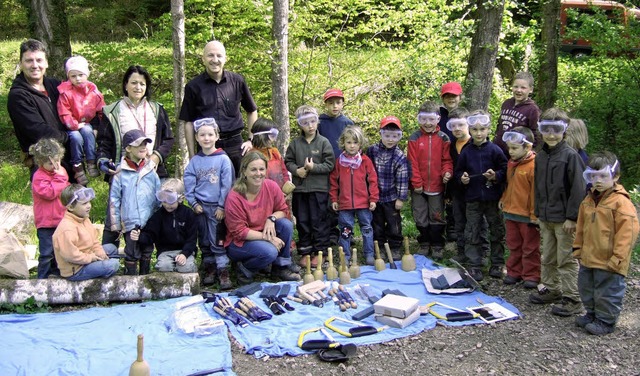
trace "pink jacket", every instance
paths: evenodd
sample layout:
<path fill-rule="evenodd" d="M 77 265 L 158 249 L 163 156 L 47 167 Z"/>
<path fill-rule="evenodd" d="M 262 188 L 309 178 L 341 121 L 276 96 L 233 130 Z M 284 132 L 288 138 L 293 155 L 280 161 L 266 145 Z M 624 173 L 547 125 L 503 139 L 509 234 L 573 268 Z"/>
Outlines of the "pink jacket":
<path fill-rule="evenodd" d="M 60 200 L 60 193 L 69 185 L 67 172 L 62 168 L 63 174 L 57 174 L 40 167 L 34 174 L 32 182 L 32 190 L 34 217 L 36 228 L 56 228 L 64 216 L 66 210 Z"/>
<path fill-rule="evenodd" d="M 60 94 L 57 105 L 58 113 L 61 121 L 69 130 L 74 131 L 78 130 L 78 125 L 82 122 L 89 123 L 97 114 L 101 114 L 105 104 L 103 96 L 97 88 L 95 84 L 91 82 L 87 82 L 84 88 L 75 87 L 68 80 L 57 86 Z"/>

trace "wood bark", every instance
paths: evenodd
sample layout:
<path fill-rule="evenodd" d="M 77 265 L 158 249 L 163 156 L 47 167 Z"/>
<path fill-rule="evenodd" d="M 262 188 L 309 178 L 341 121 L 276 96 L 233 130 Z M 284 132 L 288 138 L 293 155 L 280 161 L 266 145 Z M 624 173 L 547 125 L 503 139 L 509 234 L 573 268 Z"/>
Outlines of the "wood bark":
<path fill-rule="evenodd" d="M 277 140 L 276 145 L 283 155 L 289 143 L 290 133 L 288 92 L 288 26 L 289 4 L 289 0 L 274 0 L 273 5 L 273 23 L 272 21 L 273 52 L 271 65 L 272 93 L 273 120 L 280 128 L 280 132 Z"/>
<path fill-rule="evenodd" d="M 542 10 L 543 16 L 541 34 L 541 53 L 540 69 L 538 73 L 537 91 L 536 102 L 542 111 L 547 109 L 553 107 L 556 99 L 556 94 L 558 75 L 558 59 L 560 40 L 560 22 L 561 0 L 545 0 L 542 5 Z"/>
<path fill-rule="evenodd" d="M 106 279 L 95 279 L 78 282 L 72 282 L 65 279 L 38 279 L 20 280 L 0 279 L 0 303 L 24 304 L 32 295 L 36 302 L 41 302 L 49 304 L 66 304 L 127 301 L 153 300 L 195 295 L 200 293 L 198 273 L 153 273 L 148 275 L 138 276 L 116 276 Z"/>
<path fill-rule="evenodd" d="M 173 49 L 173 86 L 172 91 L 174 99 L 175 111 L 175 122 L 177 130 L 178 149 L 175 173 L 175 177 L 181 178 L 188 162 L 188 153 L 184 131 L 183 123 L 179 118 L 181 106 L 184 96 L 184 89 L 186 82 L 185 45 L 185 27 L 184 4 L 184 0 L 171 0 L 172 35 Z"/>
<path fill-rule="evenodd" d="M 466 86 L 465 95 L 467 107 L 471 110 L 481 109 L 486 110 L 488 109 L 492 88 L 493 75 L 498 51 L 498 44 L 501 30 L 502 18 L 505 4 L 505 0 L 476 0 L 475 20 L 476 24 L 469 56 L 466 80 Z"/>
<path fill-rule="evenodd" d="M 30 30 L 32 37 L 44 43 L 48 50 L 48 57 L 49 67 L 46 74 L 62 79 L 66 79 L 64 67 L 65 59 L 71 56 L 71 49 L 69 31 L 67 20 L 65 0 L 28 0 L 28 10 Z"/>

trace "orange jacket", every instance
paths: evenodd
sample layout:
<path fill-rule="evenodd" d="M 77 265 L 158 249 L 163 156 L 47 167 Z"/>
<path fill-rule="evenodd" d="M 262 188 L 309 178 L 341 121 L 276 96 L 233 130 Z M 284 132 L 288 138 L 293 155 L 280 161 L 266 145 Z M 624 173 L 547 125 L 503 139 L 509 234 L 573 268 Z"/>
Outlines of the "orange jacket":
<path fill-rule="evenodd" d="M 527 217 L 532 221 L 536 219 L 534 212 L 534 180 L 535 152 L 532 152 L 519 161 L 509 160 L 507 170 L 507 186 L 503 193 L 500 202 L 503 204 L 502 209 L 504 213 L 513 214 L 518 216 Z"/>

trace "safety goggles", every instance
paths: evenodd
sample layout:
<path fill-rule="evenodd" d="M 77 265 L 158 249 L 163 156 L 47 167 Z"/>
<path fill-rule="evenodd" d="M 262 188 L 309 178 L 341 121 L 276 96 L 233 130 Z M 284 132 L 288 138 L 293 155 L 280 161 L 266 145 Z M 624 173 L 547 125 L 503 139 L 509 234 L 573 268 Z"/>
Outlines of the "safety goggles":
<path fill-rule="evenodd" d="M 539 122 L 538 123 L 538 131 L 542 134 L 554 134 L 559 135 L 565 132 L 567 127 L 567 123 L 563 121 L 553 120 L 544 120 Z"/>
<path fill-rule="evenodd" d="M 271 128 L 270 130 L 253 133 L 253 136 L 262 135 L 268 135 L 268 136 L 271 141 L 275 141 L 276 140 L 279 133 L 278 129 L 276 128 Z"/>
<path fill-rule="evenodd" d="M 81 188 L 73 193 L 73 195 L 71 199 L 66 206 L 66 207 L 70 207 L 76 202 L 85 202 L 90 201 L 95 198 L 95 191 L 91 188 Z"/>
<path fill-rule="evenodd" d="M 587 167 L 583 173 L 583 178 L 587 184 L 594 184 L 598 182 L 607 183 L 611 182 L 615 175 L 615 170 L 618 164 L 617 159 L 613 166 L 607 165 L 601 169 L 597 170 Z"/>
<path fill-rule="evenodd" d="M 417 120 L 419 124 L 421 124 L 432 123 L 430 124 L 436 123 L 440 120 L 440 116 L 438 113 L 432 112 L 419 112 L 417 116 Z"/>
<path fill-rule="evenodd" d="M 502 141 L 506 143 L 512 143 L 521 145 L 525 143 L 527 144 L 531 144 L 533 143 L 527 140 L 525 135 L 521 133 L 508 131 L 504 133 L 502 137 Z"/>
<path fill-rule="evenodd" d="M 318 122 L 318 115 L 312 113 L 301 114 L 297 119 L 297 122 L 299 126 L 306 127 L 310 126 L 313 123 L 317 124 Z"/>
<path fill-rule="evenodd" d="M 197 133 L 200 128 L 204 126 L 210 126 L 218 130 L 218 126 L 214 118 L 203 118 L 197 120 L 193 122 L 194 130 Z"/>
<path fill-rule="evenodd" d="M 488 115 L 484 114 L 478 114 L 476 115 L 471 115 L 466 118 L 467 122 L 469 126 L 479 126 L 488 127 L 490 122 L 490 118 Z"/>
<path fill-rule="evenodd" d="M 166 190 L 161 190 L 157 192 L 156 193 L 156 197 L 158 201 L 171 205 L 177 202 L 179 197 L 179 194 L 175 192 Z"/>
<path fill-rule="evenodd" d="M 450 119 L 446 124 L 447 129 L 450 131 L 458 130 L 463 129 L 467 126 L 468 126 L 466 119 L 462 119 L 456 118 L 454 119 Z"/>
<path fill-rule="evenodd" d="M 401 140 L 402 136 L 402 131 L 398 130 L 388 130 L 382 129 L 381 131 L 380 129 L 381 138 L 383 141 L 396 142 Z"/>

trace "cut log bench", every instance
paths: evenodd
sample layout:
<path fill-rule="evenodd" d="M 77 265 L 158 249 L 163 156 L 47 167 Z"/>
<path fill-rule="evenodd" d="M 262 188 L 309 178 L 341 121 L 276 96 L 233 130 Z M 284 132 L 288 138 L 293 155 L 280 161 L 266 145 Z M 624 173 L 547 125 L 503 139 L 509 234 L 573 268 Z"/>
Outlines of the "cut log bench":
<path fill-rule="evenodd" d="M 52 305 L 59 304 L 83 304 L 103 302 L 127 302 L 149 300 L 156 300 L 195 295 L 200 293 L 200 281 L 197 273 L 156 272 L 147 275 L 137 276 L 114 276 L 107 279 L 93 279 L 85 281 L 75 282 L 60 278 L 19 280 L 9 279 L 0 279 L 0 303 L 23 304 L 33 295 L 35 301 Z"/>

